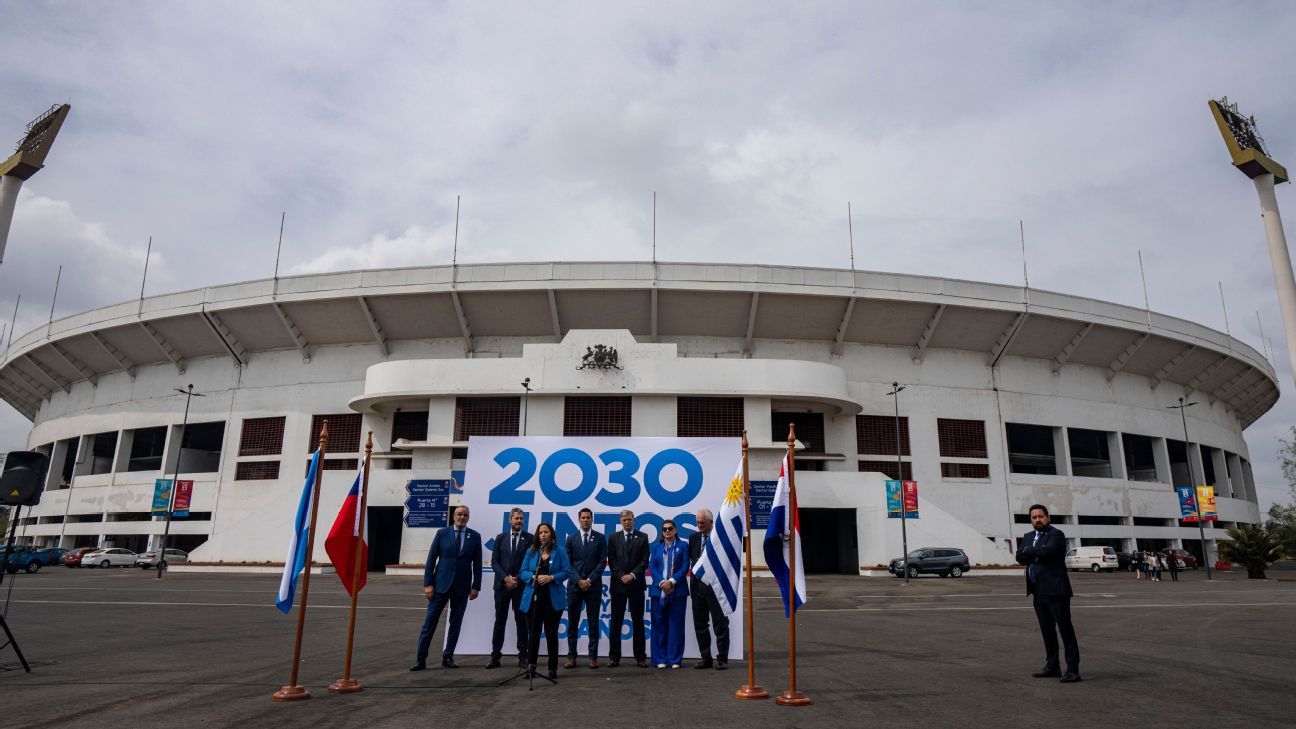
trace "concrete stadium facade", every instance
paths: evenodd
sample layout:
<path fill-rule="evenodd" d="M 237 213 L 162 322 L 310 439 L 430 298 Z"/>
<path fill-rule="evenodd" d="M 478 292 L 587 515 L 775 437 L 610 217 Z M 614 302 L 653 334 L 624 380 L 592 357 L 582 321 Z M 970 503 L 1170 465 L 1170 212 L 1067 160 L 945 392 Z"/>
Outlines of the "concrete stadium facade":
<path fill-rule="evenodd" d="M 149 514 L 154 480 L 178 470 L 195 484 L 191 517 L 171 524 L 172 542 L 203 563 L 281 561 L 315 429 L 326 416 L 334 434 L 321 506 L 321 537 L 349 485 L 364 430 L 373 430 L 376 448 L 370 501 L 376 565 L 422 562 L 434 530 L 402 527 L 405 486 L 411 479 L 443 479 L 462 467 L 471 435 L 526 433 L 530 435 L 729 435 L 746 429 L 751 444 L 753 480 L 776 478 L 788 422 L 799 432 L 798 482 L 809 571 L 860 572 L 900 554 L 899 524 L 885 514 L 884 480 L 901 468 L 919 482 L 921 518 L 908 522 L 910 547 L 959 547 L 980 565 L 1008 564 L 1029 504 L 1046 503 L 1073 545 L 1197 549 L 1198 529 L 1181 523 L 1174 487 L 1195 480 L 1215 485 L 1220 523 L 1206 528 L 1208 546 L 1224 536 L 1224 525 L 1261 520 L 1244 429 L 1277 402 L 1278 384 L 1272 365 L 1247 344 L 1192 322 L 1087 298 L 1001 285 L 906 275 L 776 266 L 630 263 L 495 264 L 362 271 L 253 281 L 147 298 L 63 318 L 16 339 L 0 363 L 0 396 L 34 422 L 27 447 L 50 453 L 51 464 L 43 499 L 20 520 L 21 541 L 68 546 L 152 547 L 165 526 Z M 578 370 L 587 347 L 615 346 L 622 370 Z M 1188 410 L 1189 444 L 1174 406 L 1180 396 L 1199 403 Z M 195 388 L 183 449 L 179 435 L 188 383 Z M 902 383 L 898 441 L 891 383 Z"/>

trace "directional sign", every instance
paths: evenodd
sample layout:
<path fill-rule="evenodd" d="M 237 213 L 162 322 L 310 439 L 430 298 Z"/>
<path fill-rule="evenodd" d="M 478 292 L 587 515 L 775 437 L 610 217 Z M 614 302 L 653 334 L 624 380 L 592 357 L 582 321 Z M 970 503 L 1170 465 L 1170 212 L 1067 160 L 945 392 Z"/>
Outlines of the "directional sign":
<path fill-rule="evenodd" d="M 412 528 L 441 528 L 447 526 L 448 522 L 449 495 L 452 482 L 448 479 L 437 480 L 412 480 L 408 482 L 406 489 L 408 496 L 405 502 L 406 513 L 404 520 L 406 526 Z"/>
<path fill-rule="evenodd" d="M 764 531 L 768 526 L 771 509 L 777 486 L 778 481 L 750 481 L 750 504 L 751 520 L 750 531 Z"/>

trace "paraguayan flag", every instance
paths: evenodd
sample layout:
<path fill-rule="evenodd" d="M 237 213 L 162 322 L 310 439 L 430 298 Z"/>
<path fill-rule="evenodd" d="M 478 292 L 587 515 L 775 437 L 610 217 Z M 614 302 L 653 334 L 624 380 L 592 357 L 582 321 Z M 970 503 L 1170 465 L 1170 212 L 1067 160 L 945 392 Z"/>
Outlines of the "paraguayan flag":
<path fill-rule="evenodd" d="M 742 566 L 743 540 L 745 535 L 742 463 L 740 463 L 725 495 L 725 499 L 716 516 L 710 539 L 706 541 L 701 557 L 692 568 L 694 577 L 709 585 L 717 597 L 724 612 L 732 613 L 737 609 L 739 593 L 742 583 Z"/>
<path fill-rule="evenodd" d="M 767 566 L 779 585 L 785 608 L 785 616 L 788 616 L 806 602 L 807 596 L 804 574 L 798 510 L 791 500 L 788 470 L 788 458 L 784 456 L 764 542 L 764 552 Z M 795 543 L 795 564 L 789 564 L 789 543 Z M 789 572 L 792 578 L 790 583 Z"/>

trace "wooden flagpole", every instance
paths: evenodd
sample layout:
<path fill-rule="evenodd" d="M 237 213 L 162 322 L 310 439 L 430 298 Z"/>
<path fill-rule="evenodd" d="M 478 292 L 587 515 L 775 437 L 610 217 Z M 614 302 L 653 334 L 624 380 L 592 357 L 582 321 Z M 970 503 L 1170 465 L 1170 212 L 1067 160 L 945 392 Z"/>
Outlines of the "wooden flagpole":
<path fill-rule="evenodd" d="M 272 698 L 277 701 L 297 701 L 311 698 L 311 694 L 305 687 L 298 685 L 298 673 L 313 555 L 313 544 L 316 538 L 316 526 L 320 492 L 322 488 L 323 462 L 327 452 L 328 432 L 328 423 L 326 419 L 322 425 L 319 441 L 319 461 L 312 499 L 308 541 L 307 539 L 304 573 L 302 577 L 302 592 L 298 612 L 298 617 L 291 672 L 290 683 L 274 693 Z"/>
<path fill-rule="evenodd" d="M 790 687 L 778 695 L 775 700 L 776 704 L 790 706 L 803 706 L 812 704 L 810 698 L 796 688 L 796 603 L 797 563 L 796 559 L 798 515 L 794 474 L 795 470 L 795 425 L 790 423 L 787 444 L 787 459 L 788 463 L 787 476 L 789 484 L 789 499 L 787 521 L 787 536 L 789 545 L 788 562 L 788 574 L 789 592 L 788 596 L 790 651 Z"/>
<path fill-rule="evenodd" d="M 738 699 L 749 700 L 765 699 L 769 697 L 768 692 L 755 683 L 754 619 L 752 589 L 751 537 L 750 530 L 750 486 L 748 460 L 748 443 L 746 429 L 742 435 L 742 469 L 744 504 L 744 523 L 746 535 L 744 540 L 745 554 L 745 631 L 748 672 L 748 680 L 735 694 Z"/>
<path fill-rule="evenodd" d="M 359 535 L 356 540 L 354 556 L 354 568 L 352 584 L 344 676 L 329 686 L 328 691 L 332 693 L 353 693 L 363 691 L 363 685 L 351 678 L 351 670 L 360 576 L 364 568 L 362 564 L 367 500 L 369 489 L 369 475 L 373 445 L 371 429 L 367 437 L 365 447 L 365 456 L 358 515 L 358 527 Z"/>

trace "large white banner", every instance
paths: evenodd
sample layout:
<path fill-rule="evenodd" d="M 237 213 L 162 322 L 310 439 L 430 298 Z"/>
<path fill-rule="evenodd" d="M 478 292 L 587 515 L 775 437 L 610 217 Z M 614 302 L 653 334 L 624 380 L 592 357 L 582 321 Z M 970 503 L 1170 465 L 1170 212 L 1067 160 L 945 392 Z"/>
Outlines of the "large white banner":
<path fill-rule="evenodd" d="M 594 513 L 594 528 L 609 537 L 618 528 L 621 509 L 630 509 L 636 514 L 636 527 L 656 542 L 663 519 L 675 520 L 681 540 L 696 532 L 695 511 L 703 507 L 717 513 L 742 455 L 738 438 L 668 438 L 472 437 L 461 502 L 470 508 L 470 526 L 483 534 L 485 566 L 481 594 L 469 605 L 456 653 L 489 655 L 494 612 L 493 575 L 489 563 L 494 537 L 506 529 L 511 508 L 518 507 L 526 512 L 526 530 L 533 533 L 540 522 L 552 524 L 561 546 L 567 535 L 578 531 L 578 511 L 588 506 Z M 600 633 L 599 656 L 607 657 L 610 631 L 610 572 L 605 571 L 598 629 Z M 730 659 L 743 658 L 743 609 L 740 589 L 740 607 L 729 617 Z M 700 657 L 692 622 L 692 597 L 685 621 L 686 657 Z M 632 629 L 628 609 L 620 638 L 623 658 L 633 659 Z M 578 658 L 587 656 L 590 623 L 582 611 L 579 632 Z M 503 652 L 509 656 L 515 648 L 514 624 L 509 618 Z M 559 628 L 560 653 L 566 655 L 569 627 L 565 613 Z M 648 649 L 651 653 L 651 610 L 646 597 L 645 612 Z"/>

